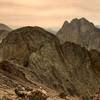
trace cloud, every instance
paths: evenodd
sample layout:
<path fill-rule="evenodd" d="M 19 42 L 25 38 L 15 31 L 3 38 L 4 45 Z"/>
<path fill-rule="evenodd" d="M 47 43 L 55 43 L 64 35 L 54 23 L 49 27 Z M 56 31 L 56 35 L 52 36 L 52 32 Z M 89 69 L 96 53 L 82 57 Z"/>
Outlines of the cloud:
<path fill-rule="evenodd" d="M 79 17 L 85 17 L 90 20 L 94 22 L 96 23 L 94 24 L 99 24 L 100 22 L 100 18 L 99 20 L 100 14 L 100 1 L 98 0 L 86 0 L 88 1 L 82 0 L 12 0 L 3 0 L 1 1 L 0 2 L 0 21 L 5 23 L 12 24 L 15 26 L 20 25 L 37 25 L 51 27 L 57 27 L 61 26 L 61 25 L 64 21 L 65 20 L 71 20 L 72 18 Z"/>

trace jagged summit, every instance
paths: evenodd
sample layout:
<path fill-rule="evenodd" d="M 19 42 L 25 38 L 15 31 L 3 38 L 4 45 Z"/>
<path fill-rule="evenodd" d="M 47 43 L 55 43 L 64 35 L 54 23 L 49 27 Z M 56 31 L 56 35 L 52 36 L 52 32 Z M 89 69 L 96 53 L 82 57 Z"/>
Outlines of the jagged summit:
<path fill-rule="evenodd" d="M 90 22 L 85 18 L 83 17 L 78 20 L 82 21 L 85 21 Z"/>
<path fill-rule="evenodd" d="M 10 31 L 12 31 L 12 29 L 6 25 L 1 23 L 0 24 L 0 43 L 1 43 L 3 39 L 7 36 Z"/>
<path fill-rule="evenodd" d="M 72 19 L 73 20 L 69 23 L 74 23 L 79 21 L 79 19 L 77 18 L 76 18 Z"/>
<path fill-rule="evenodd" d="M 69 24 L 70 25 L 76 24 L 77 25 L 78 24 L 80 26 L 84 26 L 85 25 L 89 27 L 94 28 L 95 27 L 93 23 L 89 21 L 85 18 L 84 17 L 79 19 L 77 18 L 75 18 L 70 21 L 71 22 L 65 21 L 63 25 L 64 26 Z"/>
<path fill-rule="evenodd" d="M 79 18 L 81 19 L 76 18 L 74 19 L 69 23 L 68 23 L 65 21 L 62 27 L 58 32 L 57 35 L 60 40 L 60 41 L 62 44 L 66 42 L 66 41 L 73 42 L 77 44 L 81 44 L 80 45 L 89 49 L 98 49 L 99 51 L 100 47 L 99 48 L 100 40 L 100 34 L 99 36 L 100 32 L 100 29 L 96 28 L 93 23 L 92 23 L 86 19 L 84 18 Z"/>
<path fill-rule="evenodd" d="M 79 21 L 82 22 L 80 21 L 86 22 L 93 23 L 89 21 L 85 18 L 84 17 L 80 18 L 75 18 L 70 21 L 70 22 L 66 20 L 64 21 L 70 23 Z"/>
<path fill-rule="evenodd" d="M 63 25 L 65 25 L 66 23 L 66 25 L 70 23 L 66 20 Z"/>

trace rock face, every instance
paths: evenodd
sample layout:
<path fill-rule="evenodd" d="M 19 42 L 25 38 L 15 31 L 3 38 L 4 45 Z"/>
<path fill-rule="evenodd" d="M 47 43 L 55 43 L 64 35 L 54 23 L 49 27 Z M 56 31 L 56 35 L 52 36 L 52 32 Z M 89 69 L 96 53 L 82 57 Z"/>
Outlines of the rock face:
<path fill-rule="evenodd" d="M 89 53 L 90 53 L 90 57 L 92 62 L 92 66 L 94 69 L 95 70 L 98 72 L 100 72 L 100 52 L 96 50 L 90 50 Z"/>
<path fill-rule="evenodd" d="M 90 92 L 96 91 L 95 89 L 97 88 L 99 81 L 96 80 L 99 80 L 98 76 L 92 68 L 92 65 L 90 55 L 88 51 L 83 47 L 82 47 L 79 45 L 73 43 L 67 42 L 63 44 L 62 47 L 63 52 L 66 63 L 67 64 L 69 64 L 68 71 L 70 79 L 70 81 L 74 86 L 79 93 L 85 94 L 87 90 L 87 94 L 92 93 Z"/>
<path fill-rule="evenodd" d="M 34 74 L 32 76 L 31 74 L 31 79 L 33 78 L 34 80 L 42 83 L 45 84 L 50 87 L 62 90 L 66 89 L 65 87 L 67 86 L 67 82 L 65 81 L 68 76 L 67 76 L 65 64 L 64 62 L 60 48 L 59 40 L 55 36 L 41 28 L 37 27 L 24 27 L 11 32 L 8 35 L 4 40 L 0 46 L 0 51 L 2 60 L 3 59 L 8 60 L 14 63 L 17 63 L 21 65 L 26 67 L 28 69 Z M 52 80 L 52 84 L 51 82 Z"/>
<path fill-rule="evenodd" d="M 66 43 L 62 45 L 60 45 L 58 38 L 50 33 L 39 27 L 24 27 L 19 29 L 18 29 L 8 33 L 7 37 L 4 39 L 0 45 L 0 54 L 1 60 L 6 60 L 13 64 L 14 64 L 15 68 L 14 69 L 10 66 L 6 67 L 7 68 L 1 66 L 0 68 L 8 73 L 12 76 L 17 76 L 17 73 L 23 73 L 18 75 L 24 82 L 23 83 L 26 81 L 30 86 L 30 81 L 36 81 L 56 90 L 61 92 L 62 91 L 66 92 L 66 94 L 76 93 L 74 94 L 77 95 L 90 95 L 95 92 L 97 88 L 98 89 L 100 82 L 99 76 L 96 75 L 95 71 L 92 70 L 91 65 L 91 61 L 88 52 L 85 48 L 82 48 L 78 45 L 76 45 L 72 43 Z M 9 68 L 10 70 L 11 72 L 9 72 Z M 15 73 L 12 72 L 13 70 Z"/>
<path fill-rule="evenodd" d="M 95 49 L 100 50 L 100 29 L 96 28 L 93 24 L 93 23 L 90 22 L 84 18 L 80 18 L 82 19 L 73 19 L 69 24 L 66 20 L 64 23 L 62 27 L 58 32 L 57 35 L 60 40 L 61 44 L 65 43 L 67 41 L 72 42 L 78 44 L 79 44 L 83 47 L 86 47 L 88 49 Z"/>
<path fill-rule="evenodd" d="M 3 89 L 3 86 L 7 87 L 12 88 L 16 87 L 18 84 L 21 84 L 28 86 L 26 85 L 32 82 L 30 81 L 25 77 L 27 76 L 25 72 L 26 71 L 24 71 L 20 69 L 22 68 L 17 65 L 11 63 L 7 61 L 4 61 L 0 62 L 0 87 L 1 85 Z M 24 83 L 25 83 L 27 84 L 22 84 Z"/>

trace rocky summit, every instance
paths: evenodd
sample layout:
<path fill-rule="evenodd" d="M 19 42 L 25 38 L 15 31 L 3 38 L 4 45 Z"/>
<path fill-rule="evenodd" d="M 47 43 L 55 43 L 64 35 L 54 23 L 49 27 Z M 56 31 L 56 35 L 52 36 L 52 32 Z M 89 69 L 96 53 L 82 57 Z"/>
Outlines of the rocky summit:
<path fill-rule="evenodd" d="M 39 27 L 25 27 L 13 31 L 8 34 L 8 35 L 3 41 L 0 46 L 1 60 L 6 60 L 11 62 L 14 63 L 18 64 L 25 67 L 27 69 L 27 73 L 31 73 L 30 78 L 31 79 L 37 81 L 46 85 L 49 87 L 54 88 L 61 91 L 62 90 L 66 90 L 67 85 L 65 84 L 69 83 L 66 81 L 68 76 L 66 72 L 66 67 L 61 50 L 59 41 L 56 36 L 55 36 L 50 33 Z"/>
<path fill-rule="evenodd" d="M 84 41 L 84 45 L 82 44 L 80 36 L 83 38 L 83 36 L 81 36 L 81 32 L 89 37 L 93 36 L 97 41 L 97 36 L 100 36 L 95 32 L 99 33 L 99 29 L 96 29 L 93 24 L 87 21 L 87 20 L 83 18 L 81 19 L 74 19 L 71 23 L 65 22 L 62 29 L 58 32 L 58 37 L 55 35 L 51 33 L 40 27 L 34 26 L 36 27 L 28 26 L 24 27 L 8 32 L 2 40 L 0 44 L 0 96 L 1 100 L 8 100 L 4 98 L 10 98 L 10 100 L 20 100 L 18 99 L 27 100 L 67 100 L 65 99 L 72 100 L 78 100 L 80 99 L 85 100 L 84 98 L 88 98 L 87 100 L 96 93 L 100 87 L 100 52 L 95 49 L 87 50 L 93 46 L 89 47 L 91 43 L 86 47 L 85 43 L 88 43 Z M 66 34 L 64 33 L 66 36 L 62 35 L 63 30 L 66 30 Z M 98 43 L 97 45 L 93 44 L 95 46 L 93 47 L 98 47 Z M 70 41 L 65 40 L 69 38 Z M 73 37 L 73 41 L 71 41 L 72 37 Z M 69 34 L 70 30 L 71 34 Z M 93 32 L 95 33 L 90 33 Z M 67 35 L 69 36 L 68 38 Z"/>
<path fill-rule="evenodd" d="M 93 23 L 89 22 L 87 19 L 83 18 L 79 19 L 75 18 L 76 19 L 73 19 L 70 23 L 66 21 L 64 23 L 62 27 L 58 32 L 57 35 L 60 40 L 61 44 L 62 44 L 68 41 L 71 42 L 81 45 L 83 47 L 85 47 L 90 50 L 91 49 L 96 49 L 100 51 L 100 29 L 96 28 Z"/>

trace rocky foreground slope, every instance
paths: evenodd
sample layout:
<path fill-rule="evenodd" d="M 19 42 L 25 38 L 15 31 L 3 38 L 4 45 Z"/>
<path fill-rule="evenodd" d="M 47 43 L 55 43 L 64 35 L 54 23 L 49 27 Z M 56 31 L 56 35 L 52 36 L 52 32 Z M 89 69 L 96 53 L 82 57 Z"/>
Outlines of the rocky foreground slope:
<path fill-rule="evenodd" d="M 13 90 L 17 85 L 21 84 L 25 86 L 29 86 L 31 87 L 35 85 L 34 82 L 37 82 L 46 86 L 59 92 L 63 92 L 67 95 L 72 94 L 79 96 L 84 95 L 88 95 L 88 96 L 92 95 L 97 91 L 100 86 L 100 78 L 99 73 L 98 73 L 93 69 L 94 65 L 92 63 L 92 58 L 94 58 L 87 50 L 79 45 L 77 45 L 73 43 L 67 42 L 61 45 L 57 37 L 54 35 L 50 33 L 39 27 L 31 27 L 27 26 L 29 27 L 23 27 L 8 33 L 8 34 L 5 38 L 0 45 L 0 59 L 1 57 L 0 72 L 1 76 L 0 80 L 1 84 L 1 87 L 5 86 L 7 87 L 3 88 L 5 91 L 5 88 L 10 87 L 10 90 Z"/>
<path fill-rule="evenodd" d="M 91 49 L 96 49 L 100 51 L 100 29 L 96 28 L 93 23 L 90 22 L 84 18 L 79 19 L 75 18 L 77 19 L 73 19 L 70 23 L 66 21 L 64 23 L 61 29 L 58 31 L 57 35 L 60 40 L 61 44 L 65 43 L 66 41 L 73 42 L 73 43 L 81 45 L 83 47 L 85 47 L 90 50 Z"/>
<path fill-rule="evenodd" d="M 21 96 L 23 92 L 24 94 L 25 92 L 25 97 L 26 95 L 25 91 L 26 93 L 26 91 L 22 88 L 25 88 L 27 90 L 27 93 L 29 93 L 34 90 L 35 91 L 40 91 L 40 94 L 42 93 L 42 94 L 44 93 L 44 95 L 47 95 L 48 99 L 49 100 L 63 100 L 58 96 L 59 94 L 59 92 L 57 92 L 54 90 L 47 87 L 46 86 L 34 81 L 29 78 L 30 75 L 32 75 L 28 73 L 27 75 L 28 70 L 21 66 L 17 65 L 14 64 L 8 61 L 3 61 L 1 62 L 0 63 L 0 100 L 19 100 L 23 97 Z M 19 95 L 14 91 L 18 88 Z M 45 100 L 43 99 L 27 99 L 30 100 Z M 23 100 L 28 100 L 24 98 Z M 37 95 L 38 98 L 40 95 Z M 45 92 L 43 92 L 44 90 Z"/>

